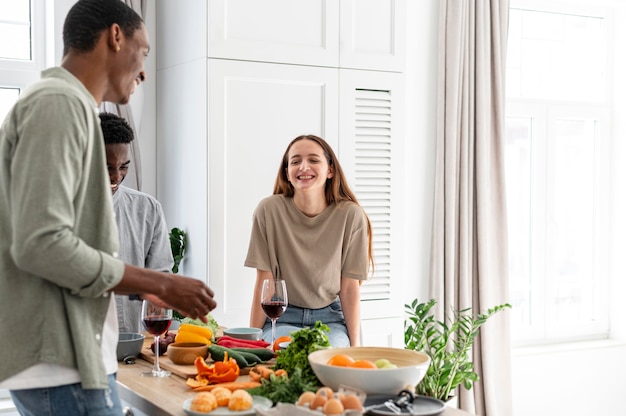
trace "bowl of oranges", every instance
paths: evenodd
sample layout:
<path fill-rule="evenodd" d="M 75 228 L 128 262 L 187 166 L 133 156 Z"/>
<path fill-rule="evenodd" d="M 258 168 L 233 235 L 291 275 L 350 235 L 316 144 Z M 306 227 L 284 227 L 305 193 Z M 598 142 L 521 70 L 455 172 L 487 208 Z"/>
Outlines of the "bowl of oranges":
<path fill-rule="evenodd" d="M 334 390 L 338 389 L 340 385 L 350 386 L 361 390 L 368 394 L 396 394 L 407 388 L 412 391 L 425 375 L 430 363 L 430 358 L 426 353 L 405 349 L 386 347 L 350 347 L 346 348 L 332 348 L 319 350 L 309 354 L 308 359 L 315 374 L 322 384 Z"/>

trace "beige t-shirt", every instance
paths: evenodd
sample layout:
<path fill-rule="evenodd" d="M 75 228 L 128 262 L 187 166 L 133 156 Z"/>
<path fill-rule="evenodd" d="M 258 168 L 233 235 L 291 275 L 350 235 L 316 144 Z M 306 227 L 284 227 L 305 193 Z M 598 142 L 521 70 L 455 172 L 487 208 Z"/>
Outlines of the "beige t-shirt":
<path fill-rule="evenodd" d="M 323 212 L 314 217 L 308 217 L 298 210 L 292 198 L 287 198 L 283 195 L 273 195 L 262 200 L 254 212 L 251 236 L 245 266 L 273 272 L 278 266 L 280 277 L 286 280 L 289 304 L 305 308 L 318 309 L 327 306 L 335 300 L 339 294 L 342 277 L 364 280 L 368 279 L 368 241 L 366 216 L 361 207 L 355 203 L 347 201 L 328 206 Z"/>

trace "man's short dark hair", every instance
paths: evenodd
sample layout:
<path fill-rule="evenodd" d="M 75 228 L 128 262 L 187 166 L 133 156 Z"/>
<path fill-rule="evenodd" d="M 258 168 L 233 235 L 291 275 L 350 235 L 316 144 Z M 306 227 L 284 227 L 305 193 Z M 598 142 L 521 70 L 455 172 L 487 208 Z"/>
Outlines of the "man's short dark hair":
<path fill-rule="evenodd" d="M 118 24 L 126 37 L 132 38 L 136 30 L 141 28 L 143 21 L 139 15 L 121 0 L 79 0 L 72 7 L 68 13 L 63 26 L 64 57 L 72 49 L 82 52 L 88 52 L 94 49 L 102 31 L 106 30 L 114 24 Z"/>
<path fill-rule="evenodd" d="M 112 144 L 129 144 L 134 138 L 134 132 L 126 120 L 112 113 L 103 112 L 99 114 L 101 122 L 101 128 L 103 133 L 105 145 Z"/>

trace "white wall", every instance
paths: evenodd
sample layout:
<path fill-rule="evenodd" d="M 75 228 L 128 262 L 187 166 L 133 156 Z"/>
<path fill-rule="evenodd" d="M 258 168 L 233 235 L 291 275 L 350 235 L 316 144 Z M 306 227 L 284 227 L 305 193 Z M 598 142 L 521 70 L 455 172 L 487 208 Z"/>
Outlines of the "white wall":
<path fill-rule="evenodd" d="M 412 1 L 408 0 L 407 5 L 407 59 L 405 80 L 407 88 L 405 96 L 407 106 L 406 123 L 407 147 L 405 153 L 406 157 L 405 186 L 406 211 L 404 215 L 407 231 L 404 236 L 405 257 L 407 263 L 404 268 L 409 273 L 405 278 L 405 303 L 409 303 L 416 297 L 423 301 L 428 295 L 428 279 L 430 260 L 431 231 L 434 183 L 436 130 L 437 64 L 438 48 L 438 0 L 428 0 Z"/>

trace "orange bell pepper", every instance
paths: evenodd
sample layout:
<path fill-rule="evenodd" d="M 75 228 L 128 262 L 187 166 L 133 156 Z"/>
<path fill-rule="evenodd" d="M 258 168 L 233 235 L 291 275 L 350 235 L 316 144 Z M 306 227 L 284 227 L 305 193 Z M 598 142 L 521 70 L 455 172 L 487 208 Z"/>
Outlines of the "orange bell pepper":
<path fill-rule="evenodd" d="M 203 357 L 197 357 L 194 364 L 198 373 L 194 379 L 198 382 L 203 382 L 207 379 L 207 384 L 215 384 L 236 381 L 240 374 L 240 368 L 235 359 L 227 357 L 229 353 L 225 352 L 223 361 L 219 361 L 209 366 L 204 360 Z"/>
<path fill-rule="evenodd" d="M 219 362 L 215 362 L 213 366 L 214 371 L 213 374 L 209 375 L 209 382 L 210 384 L 227 382 L 231 382 L 236 380 L 239 376 L 240 372 L 240 368 L 237 363 L 235 359 L 228 357 L 228 352 L 225 352 L 223 361 Z"/>

